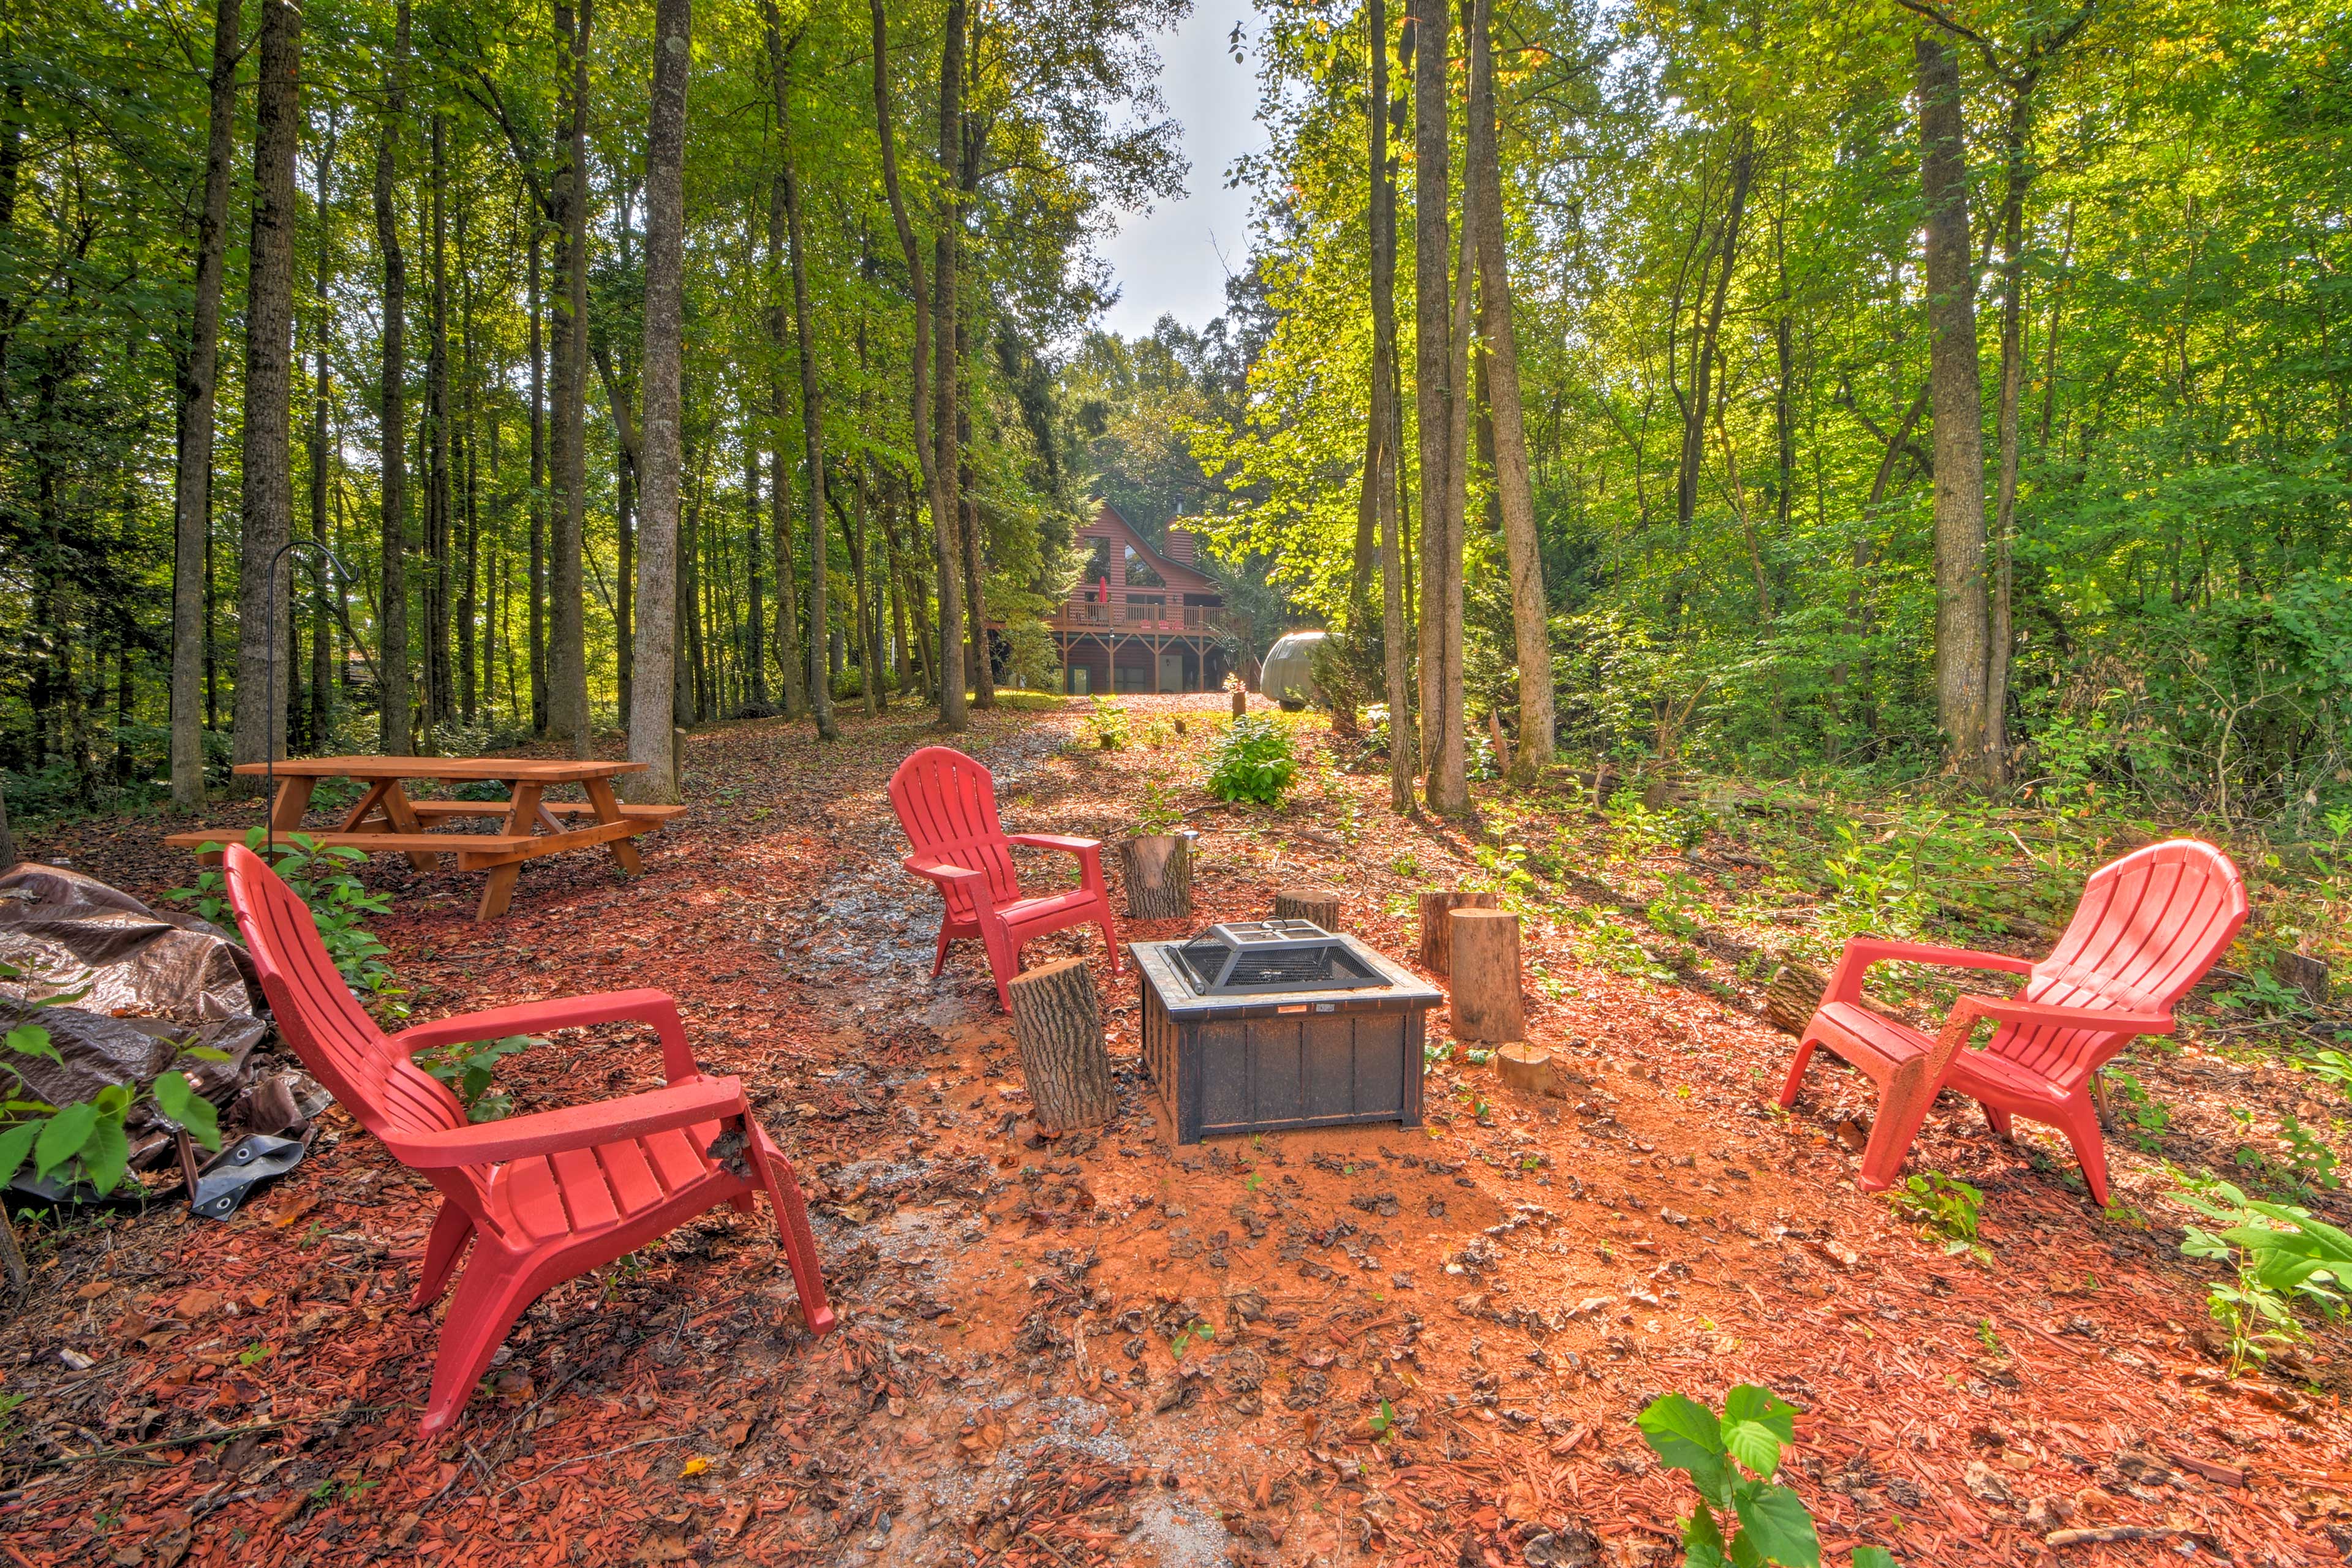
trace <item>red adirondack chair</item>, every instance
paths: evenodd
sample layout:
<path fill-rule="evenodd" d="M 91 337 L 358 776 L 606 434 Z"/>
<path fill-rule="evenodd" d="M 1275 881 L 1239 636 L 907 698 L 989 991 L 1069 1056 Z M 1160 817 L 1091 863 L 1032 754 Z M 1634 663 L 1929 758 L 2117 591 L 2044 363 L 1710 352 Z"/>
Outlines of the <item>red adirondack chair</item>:
<path fill-rule="evenodd" d="M 250 849 L 232 845 L 225 857 L 230 900 L 280 1030 L 306 1068 L 404 1164 L 425 1174 L 445 1195 L 423 1257 L 411 1310 L 426 1309 L 442 1295 L 469 1240 L 474 1247 L 447 1313 L 421 1432 L 428 1436 L 452 1425 L 516 1318 L 550 1287 L 631 1252 L 721 1203 L 752 1213 L 752 1193 L 765 1191 L 776 1213 L 782 1242 L 811 1331 L 821 1335 L 834 1327 L 801 1191 L 784 1157 L 753 1117 L 740 1079 L 702 1075 L 690 1054 L 674 1000 L 659 991 L 637 990 L 532 1004 L 445 1019 L 386 1037 L 357 1004 L 324 951 L 307 907 Z M 455 1095 L 408 1058 L 417 1049 L 625 1019 L 652 1024 L 659 1032 L 667 1088 L 610 1101 L 471 1125 Z"/>
<path fill-rule="evenodd" d="M 2248 902 L 2238 869 L 2220 849 L 2199 840 L 2181 839 L 2145 847 L 2096 870 L 2055 950 L 2042 961 L 1867 938 L 1851 940 L 1796 1052 L 1779 1103 L 1791 1107 L 1814 1048 L 1824 1047 L 1868 1074 L 1881 1088 L 1881 1100 L 1856 1184 L 1867 1192 L 1891 1186 L 1937 1093 L 1947 1087 L 1977 1100 L 2002 1137 L 2018 1116 L 2059 1128 L 2072 1144 L 2093 1197 L 2103 1208 L 2109 1203 L 2105 1152 L 2091 1090 L 2094 1074 L 2137 1036 L 2173 1032 L 2172 1008 L 2221 955 L 2248 916 Z M 2018 973 L 2031 977 L 2015 998 L 1963 994 L 1934 1039 L 1861 1005 L 1861 989 L 1868 966 L 1885 960 Z M 1966 1048 L 1979 1018 L 1993 1020 L 1992 1037 L 1982 1049 Z"/>
<path fill-rule="evenodd" d="M 902 762 L 888 784 L 889 800 L 915 852 L 901 860 L 906 871 L 934 883 L 945 903 L 933 975 L 942 971 L 950 942 L 976 937 L 982 940 L 1002 1007 L 1010 1012 L 1008 982 L 1019 973 L 1018 951 L 1029 939 L 1087 922 L 1098 925 L 1109 952 L 1113 975 L 1120 973 L 1119 951 L 1101 866 L 1099 840 L 1047 834 L 1006 834 L 1001 827 L 990 771 L 974 760 L 950 748 L 928 746 Z M 1078 889 L 1033 899 L 1022 896 L 1011 852 L 1013 844 L 1062 851 L 1076 857 L 1083 881 Z"/>

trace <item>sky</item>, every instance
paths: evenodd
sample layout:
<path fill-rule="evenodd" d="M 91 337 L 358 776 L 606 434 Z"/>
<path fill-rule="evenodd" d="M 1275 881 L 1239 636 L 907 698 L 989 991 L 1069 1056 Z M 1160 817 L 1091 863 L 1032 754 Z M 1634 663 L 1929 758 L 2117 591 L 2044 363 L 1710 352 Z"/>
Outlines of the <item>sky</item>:
<path fill-rule="evenodd" d="M 1160 86 L 1171 115 L 1181 126 L 1182 149 L 1190 165 L 1183 198 L 1157 204 L 1149 214 L 1126 214 L 1118 232 L 1100 247 L 1121 289 L 1121 300 L 1106 313 L 1101 325 L 1129 337 L 1145 335 L 1164 312 L 1196 329 L 1223 310 L 1225 273 L 1242 268 L 1248 247 L 1249 192 L 1225 188 L 1226 170 L 1236 156 L 1265 148 L 1265 137 L 1253 115 L 1257 95 L 1253 65 L 1234 62 L 1226 46 L 1234 26 L 1253 15 L 1248 0 L 1196 0 L 1192 16 L 1158 41 L 1163 63 Z"/>

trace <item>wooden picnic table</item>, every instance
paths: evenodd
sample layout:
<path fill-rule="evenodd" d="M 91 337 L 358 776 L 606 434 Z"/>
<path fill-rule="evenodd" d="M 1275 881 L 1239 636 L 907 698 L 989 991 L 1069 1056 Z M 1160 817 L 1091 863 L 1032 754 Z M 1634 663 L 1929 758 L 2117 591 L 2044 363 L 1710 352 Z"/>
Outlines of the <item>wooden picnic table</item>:
<path fill-rule="evenodd" d="M 454 854 L 460 871 L 488 871 L 476 919 L 489 920 L 506 912 L 523 860 L 603 843 L 626 874 L 639 874 L 644 868 L 633 838 L 685 812 L 684 805 L 621 804 L 613 790 L 612 778 L 646 767 L 634 762 L 375 756 L 287 759 L 274 763 L 278 790 L 270 808 L 269 825 L 279 836 L 299 831 L 319 780 L 343 776 L 369 786 L 337 829 L 304 835 L 321 847 L 351 847 L 368 852 L 404 853 L 419 871 L 434 868 L 436 855 Z M 404 785 L 413 780 L 434 780 L 448 785 L 491 781 L 508 788 L 505 799 L 413 799 Z M 196 829 L 168 835 L 166 843 L 189 849 L 244 841 L 243 829 Z M 431 826 L 480 817 L 504 818 L 499 832 L 430 832 Z M 546 801 L 547 788 L 578 783 L 589 797 L 585 803 Z M 257 775 L 270 770 L 261 763 L 236 766 L 239 774 Z M 209 864 L 221 858 L 218 850 L 201 856 Z"/>

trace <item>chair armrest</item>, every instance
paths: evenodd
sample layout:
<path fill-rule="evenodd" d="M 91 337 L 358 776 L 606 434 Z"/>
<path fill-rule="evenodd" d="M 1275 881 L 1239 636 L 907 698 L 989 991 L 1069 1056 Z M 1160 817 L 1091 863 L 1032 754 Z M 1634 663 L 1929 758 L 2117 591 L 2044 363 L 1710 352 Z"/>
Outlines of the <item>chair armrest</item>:
<path fill-rule="evenodd" d="M 2064 1006 L 2016 999 L 1969 994 L 1959 999 L 1980 1015 L 2008 1023 L 2022 1025 L 2051 1025 L 2133 1035 L 2170 1035 L 2179 1026 L 2170 1014 Z"/>
<path fill-rule="evenodd" d="M 750 1111 L 740 1078 L 696 1076 L 661 1089 L 593 1105 L 561 1109 L 440 1131 L 400 1136 L 392 1152 L 404 1163 L 421 1171 L 500 1163 L 564 1151 L 588 1149 Z"/>
<path fill-rule="evenodd" d="M 1850 939 L 1823 994 L 1822 1002 L 1857 1003 L 1866 970 L 1875 963 L 1892 961 L 1913 962 L 1941 967 L 1983 969 L 2030 974 L 2037 961 L 2005 954 L 1867 937 Z"/>
<path fill-rule="evenodd" d="M 538 1002 L 446 1018 L 411 1027 L 393 1037 L 393 1043 L 408 1053 L 450 1045 L 491 1040 L 530 1032 L 625 1021 L 642 1022 L 655 1026 L 661 1038 L 667 1080 L 674 1084 L 697 1075 L 698 1070 L 688 1047 L 681 1017 L 672 996 L 656 989 L 639 989 Z"/>
<path fill-rule="evenodd" d="M 967 881 L 978 881 L 985 884 L 986 879 L 982 873 L 946 862 L 929 859 L 918 856 L 909 856 L 902 858 L 902 868 L 911 874 L 933 882 L 944 892 L 951 885 Z"/>
<path fill-rule="evenodd" d="M 1091 838 L 1042 833 L 1016 833 L 1006 836 L 1011 843 L 1041 848 L 1062 851 L 1082 856 L 1091 853 L 1099 853 L 1102 841 Z"/>

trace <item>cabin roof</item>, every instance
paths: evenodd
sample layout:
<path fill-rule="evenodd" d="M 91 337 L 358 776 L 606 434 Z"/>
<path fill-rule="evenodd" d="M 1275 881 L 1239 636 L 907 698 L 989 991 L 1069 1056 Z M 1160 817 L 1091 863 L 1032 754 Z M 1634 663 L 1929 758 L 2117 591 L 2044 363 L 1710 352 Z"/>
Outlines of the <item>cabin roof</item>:
<path fill-rule="evenodd" d="M 1217 582 L 1193 567 L 1174 560 L 1152 546 L 1114 506 L 1107 501 L 1099 503 L 1095 521 L 1080 530 L 1080 539 L 1108 537 L 1129 544 L 1155 570 L 1171 590 L 1195 594 L 1220 594 Z"/>

